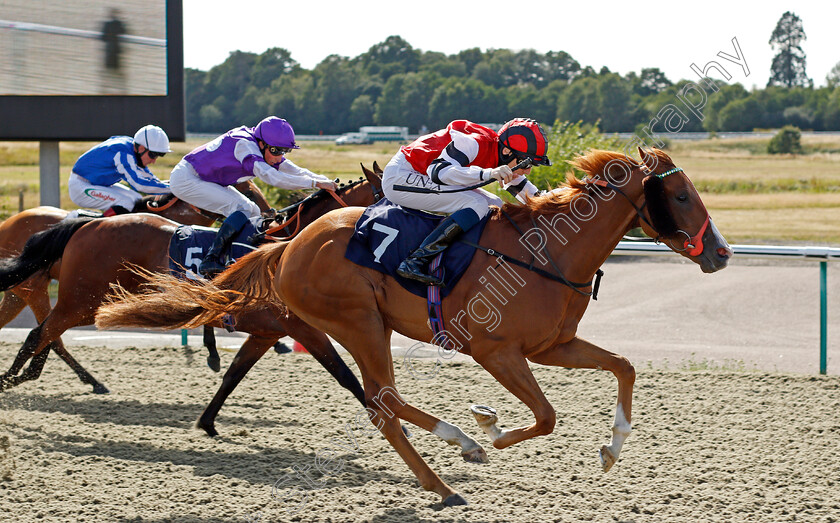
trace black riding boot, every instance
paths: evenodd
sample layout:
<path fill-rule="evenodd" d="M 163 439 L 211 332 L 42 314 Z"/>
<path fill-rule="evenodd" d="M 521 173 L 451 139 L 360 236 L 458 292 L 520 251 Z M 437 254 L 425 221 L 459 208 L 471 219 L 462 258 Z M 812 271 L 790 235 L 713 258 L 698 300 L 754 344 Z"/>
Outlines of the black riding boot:
<path fill-rule="evenodd" d="M 436 255 L 444 251 L 463 231 L 450 214 L 423 240 L 420 246 L 411 253 L 399 266 L 396 272 L 402 277 L 422 282 L 428 285 L 441 285 L 443 281 L 426 273 L 426 268 Z"/>
<path fill-rule="evenodd" d="M 239 210 L 226 218 L 217 232 L 212 244 L 208 251 L 204 256 L 199 268 L 199 272 L 207 278 L 211 278 L 225 270 L 226 265 L 222 258 L 225 254 L 232 241 L 245 225 L 248 220 L 246 215 Z"/>

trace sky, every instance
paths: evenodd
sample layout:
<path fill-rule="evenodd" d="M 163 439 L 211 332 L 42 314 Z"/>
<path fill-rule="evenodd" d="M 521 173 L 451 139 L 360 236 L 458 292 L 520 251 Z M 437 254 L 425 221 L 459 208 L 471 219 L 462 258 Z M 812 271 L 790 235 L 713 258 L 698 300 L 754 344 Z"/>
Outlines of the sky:
<path fill-rule="evenodd" d="M 223 62 L 232 50 L 260 53 L 271 47 L 286 48 L 301 66 L 310 70 L 331 53 L 353 58 L 391 35 L 399 35 L 416 49 L 453 54 L 468 48 L 550 51 L 566 51 L 582 65 L 599 70 L 604 66 L 623 75 L 656 66 L 672 81 L 697 78 L 690 65 L 704 69 L 709 62 L 717 61 L 730 76 L 728 83 L 742 83 L 746 88 L 766 86 L 774 53 L 768 41 L 783 12 L 791 11 L 801 18 L 807 38 L 802 45 L 807 58 L 807 73 L 817 87 L 825 85 L 825 76 L 840 60 L 840 2 L 819 0 L 746 2 L 711 0 L 680 2 L 621 2 L 613 0 L 566 2 L 560 0 L 504 1 L 493 0 L 401 2 L 379 0 L 279 2 L 275 0 L 244 0 L 234 3 L 218 0 L 183 0 L 185 67 L 207 70 Z M 719 56 L 721 52 L 737 58 L 733 37 L 737 40 L 746 68 Z"/>

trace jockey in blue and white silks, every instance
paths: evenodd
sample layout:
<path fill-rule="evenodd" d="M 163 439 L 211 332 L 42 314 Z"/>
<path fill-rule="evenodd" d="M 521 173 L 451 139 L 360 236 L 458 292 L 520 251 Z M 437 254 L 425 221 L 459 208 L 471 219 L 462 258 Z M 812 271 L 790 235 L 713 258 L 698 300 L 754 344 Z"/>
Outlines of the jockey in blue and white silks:
<path fill-rule="evenodd" d="M 283 189 L 306 189 L 315 188 L 335 190 L 337 186 L 326 177 L 297 166 L 284 156 L 292 150 L 301 148 L 296 144 L 293 128 L 286 120 L 272 116 L 263 120 L 254 128 L 244 126 L 233 129 L 187 154 L 174 168 L 169 179 L 173 195 L 200 208 L 225 216 L 226 220 L 221 226 L 213 245 L 205 256 L 200 268 L 201 274 L 210 275 L 220 272 L 224 269 L 220 256 L 227 244 L 244 225 L 248 218 L 259 216 L 261 211 L 260 207 L 232 186 L 257 178 L 270 185 Z"/>
<path fill-rule="evenodd" d="M 426 273 L 425 268 L 433 258 L 445 250 L 460 234 L 476 225 L 489 211 L 489 205 L 502 205 L 501 198 L 479 188 L 468 190 L 470 186 L 492 179 L 502 182 L 507 190 L 521 201 L 537 193 L 537 189 L 526 177 L 530 172 L 530 166 L 515 171 L 511 169 L 527 158 L 532 165 L 550 165 L 547 153 L 547 138 L 541 126 L 533 119 L 517 118 L 506 123 L 498 132 L 466 120 L 456 120 L 437 132 L 420 137 L 412 143 L 402 147 L 385 168 L 383 175 L 383 192 L 390 201 L 409 208 L 448 214 L 411 255 L 402 262 L 396 272 L 401 276 L 422 282 L 428 285 L 441 285 L 441 280 Z M 409 186 L 424 192 L 409 191 L 398 186 Z"/>
<path fill-rule="evenodd" d="M 127 136 L 113 136 L 84 153 L 73 166 L 68 185 L 70 198 L 78 206 L 105 211 L 106 216 L 130 212 L 141 198 L 143 194 L 168 194 L 170 191 L 168 183 L 160 180 L 150 171 L 149 166 L 155 163 L 158 158 L 170 152 L 168 136 L 161 128 L 148 124 L 136 132 L 134 138 Z M 119 183 L 126 182 L 128 186 Z"/>

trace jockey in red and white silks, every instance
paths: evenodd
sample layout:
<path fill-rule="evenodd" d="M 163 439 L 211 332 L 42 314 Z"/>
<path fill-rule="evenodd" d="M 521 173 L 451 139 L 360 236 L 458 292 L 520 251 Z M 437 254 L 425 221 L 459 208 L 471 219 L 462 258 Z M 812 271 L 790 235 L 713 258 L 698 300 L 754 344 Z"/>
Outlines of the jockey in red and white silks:
<path fill-rule="evenodd" d="M 438 226 L 400 266 L 397 271 L 401 276 L 433 285 L 440 285 L 440 280 L 425 273 L 424 267 L 460 234 L 475 225 L 488 213 L 490 205 L 501 205 L 501 199 L 486 191 L 479 189 L 457 192 L 447 192 L 467 187 L 494 178 L 504 183 L 504 187 L 521 201 L 537 193 L 537 189 L 526 177 L 531 167 L 514 171 L 510 168 L 527 158 L 535 165 L 549 165 L 546 135 L 537 122 L 531 119 L 517 118 L 505 124 L 498 133 L 486 127 L 464 120 L 453 121 L 445 129 L 419 138 L 410 144 L 402 147 L 385 168 L 383 175 L 383 190 L 387 198 L 393 202 L 414 209 L 450 214 Z M 428 188 L 433 192 L 420 193 L 394 189 L 401 185 Z"/>

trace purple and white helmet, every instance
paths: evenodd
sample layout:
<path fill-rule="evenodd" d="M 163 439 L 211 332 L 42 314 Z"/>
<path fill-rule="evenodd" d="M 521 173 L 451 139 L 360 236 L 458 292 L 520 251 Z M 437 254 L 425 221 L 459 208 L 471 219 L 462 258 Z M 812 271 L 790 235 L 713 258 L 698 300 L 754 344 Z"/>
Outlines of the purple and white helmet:
<path fill-rule="evenodd" d="M 284 119 L 275 116 L 271 116 L 262 120 L 254 129 L 254 136 L 265 143 L 269 146 L 282 147 L 294 149 L 301 148 L 295 144 L 295 134 L 291 125 Z"/>

